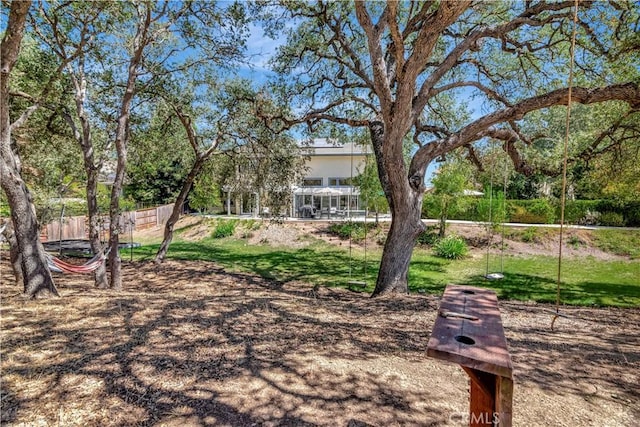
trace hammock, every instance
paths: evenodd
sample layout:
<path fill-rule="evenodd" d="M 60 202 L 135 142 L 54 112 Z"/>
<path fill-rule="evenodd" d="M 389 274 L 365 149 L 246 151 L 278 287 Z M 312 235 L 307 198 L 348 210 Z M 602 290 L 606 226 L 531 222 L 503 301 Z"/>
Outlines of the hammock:
<path fill-rule="evenodd" d="M 95 271 L 105 260 L 110 248 L 103 254 L 97 254 L 85 263 L 81 265 L 76 265 L 65 262 L 47 253 L 47 260 L 49 269 L 54 272 L 76 274 L 86 274 Z"/>

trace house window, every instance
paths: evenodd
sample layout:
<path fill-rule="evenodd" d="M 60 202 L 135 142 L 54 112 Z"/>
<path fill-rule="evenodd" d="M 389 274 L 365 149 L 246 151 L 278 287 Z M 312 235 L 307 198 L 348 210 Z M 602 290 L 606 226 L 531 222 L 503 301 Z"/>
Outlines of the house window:
<path fill-rule="evenodd" d="M 322 178 L 304 178 L 302 184 L 303 187 L 320 187 L 324 184 Z"/>
<path fill-rule="evenodd" d="M 351 179 L 349 178 L 329 178 L 329 186 L 351 186 Z"/>

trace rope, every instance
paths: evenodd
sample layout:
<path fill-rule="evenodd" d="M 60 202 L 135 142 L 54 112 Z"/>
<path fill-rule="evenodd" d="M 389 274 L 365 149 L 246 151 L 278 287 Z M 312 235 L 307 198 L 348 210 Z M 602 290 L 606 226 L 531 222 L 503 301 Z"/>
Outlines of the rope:
<path fill-rule="evenodd" d="M 493 210 L 493 195 L 494 189 L 493 185 L 494 175 L 494 171 L 496 167 L 495 157 L 492 156 L 490 176 L 490 191 L 488 215 L 487 228 L 488 241 L 486 247 L 486 264 L 485 279 L 490 280 L 499 280 L 504 278 L 504 235 L 505 231 L 504 214 L 501 223 L 502 227 L 501 234 L 500 265 L 500 273 L 489 273 L 490 259 L 490 250 L 494 235 Z M 506 195 L 506 168 L 505 166 L 504 193 Z M 504 201 L 506 196 L 503 198 L 503 211 L 505 208 Z"/>
<path fill-rule="evenodd" d="M 364 231 L 364 254 L 363 277 L 363 281 L 366 285 L 367 277 L 367 247 L 368 229 L 367 225 L 368 205 L 368 197 L 369 196 L 365 195 L 364 200 L 364 206 L 365 210 L 364 223 L 365 228 Z M 369 164 L 368 149 L 368 145 L 364 145 L 365 166 L 365 170 L 363 173 L 368 169 Z"/>
<path fill-rule="evenodd" d="M 572 94 L 574 71 L 575 53 L 578 13 L 578 0 L 575 0 L 572 35 L 570 53 L 569 75 L 567 104 L 565 126 L 563 161 L 562 180 L 561 207 L 559 241 L 557 277 L 555 314 L 551 323 L 551 330 L 554 330 L 555 321 L 560 317 L 561 289 L 562 257 L 562 250 L 564 227 L 565 208 L 566 200 L 567 174 L 568 152 L 568 145 L 570 133 L 571 106 L 572 100 Z"/>
<path fill-rule="evenodd" d="M 504 274 L 504 264 L 505 242 L 505 223 L 507 219 L 506 203 L 507 195 L 507 185 L 508 177 L 507 162 L 505 158 L 504 163 L 504 174 L 503 189 L 502 212 L 501 237 L 501 253 L 500 257 L 501 261 L 501 273 Z"/>
<path fill-rule="evenodd" d="M 351 206 L 351 202 L 353 190 L 353 157 L 354 155 L 353 142 L 351 142 L 350 165 L 350 182 L 349 193 L 347 211 L 348 216 L 349 214 L 349 248 L 349 282 L 353 281 L 352 280 L 353 260 L 352 251 L 352 235 L 354 223 L 351 219 L 351 211 L 350 213 Z"/>
<path fill-rule="evenodd" d="M 488 228 L 488 239 L 486 251 L 486 265 L 485 278 L 489 277 L 489 267 L 490 247 L 493 240 L 492 205 L 493 201 L 493 182 L 494 166 L 494 162 L 492 161 L 491 169 L 490 174 L 490 195 L 489 199 L 488 222 L 487 226 Z"/>

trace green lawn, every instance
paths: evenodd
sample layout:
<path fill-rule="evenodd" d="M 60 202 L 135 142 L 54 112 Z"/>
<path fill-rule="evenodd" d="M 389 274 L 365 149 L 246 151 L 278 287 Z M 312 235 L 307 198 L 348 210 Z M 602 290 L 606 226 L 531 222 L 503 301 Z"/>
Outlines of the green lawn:
<path fill-rule="evenodd" d="M 366 281 L 367 285 L 363 292 L 372 292 L 380 257 L 380 250 L 367 252 L 366 278 L 364 272 L 364 253 L 354 249 L 351 267 L 347 249 L 328 245 L 319 241 L 301 249 L 277 248 L 264 245 L 248 245 L 245 240 L 230 238 L 218 239 L 208 238 L 197 242 L 188 242 L 177 240 L 171 245 L 168 256 L 172 259 L 214 261 L 230 270 L 251 272 L 279 282 L 301 281 L 328 286 L 349 287 L 349 280 Z M 556 295 L 557 258 L 536 256 L 524 258 L 507 256 L 504 260 L 504 280 L 488 281 L 484 279 L 486 260 L 481 258 L 452 261 L 434 257 L 429 250 L 416 248 L 409 273 L 410 291 L 441 294 L 446 284 L 451 283 L 488 287 L 496 290 L 500 298 L 542 302 L 555 302 Z M 594 258 L 563 259 L 562 292 L 562 304 L 631 307 L 640 306 L 640 261 L 601 261 Z M 136 259 L 152 259 L 159 245 L 153 244 L 134 249 Z M 499 271 L 499 259 L 491 259 L 492 271 Z"/>
<path fill-rule="evenodd" d="M 435 258 L 419 250 L 414 256 L 410 274 L 411 289 L 422 289 L 430 293 L 442 292 L 446 283 L 453 283 L 487 287 L 496 290 L 499 298 L 541 302 L 555 302 L 556 297 L 558 258 L 545 256 L 519 257 L 505 257 L 504 262 L 504 279 L 496 281 L 489 281 L 484 278 L 486 267 L 486 259 L 476 260 L 469 259 L 451 262 Z M 561 293 L 562 303 L 571 305 L 632 307 L 640 305 L 640 261 L 601 261 L 594 258 L 572 259 L 564 258 L 562 264 Z M 499 262 L 489 272 L 499 272 Z"/>

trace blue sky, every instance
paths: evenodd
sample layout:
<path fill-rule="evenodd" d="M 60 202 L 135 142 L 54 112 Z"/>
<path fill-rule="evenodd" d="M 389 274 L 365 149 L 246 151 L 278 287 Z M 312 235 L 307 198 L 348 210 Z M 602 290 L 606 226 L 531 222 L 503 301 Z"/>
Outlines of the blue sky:
<path fill-rule="evenodd" d="M 248 53 L 252 67 L 245 66 L 241 67 L 240 72 L 241 76 L 255 81 L 259 84 L 265 81 L 268 76 L 272 74 L 268 69 L 268 61 L 275 53 L 277 48 L 285 41 L 284 37 L 274 40 L 264 35 L 263 29 L 258 26 L 251 24 L 250 27 L 251 34 L 247 42 Z"/>

